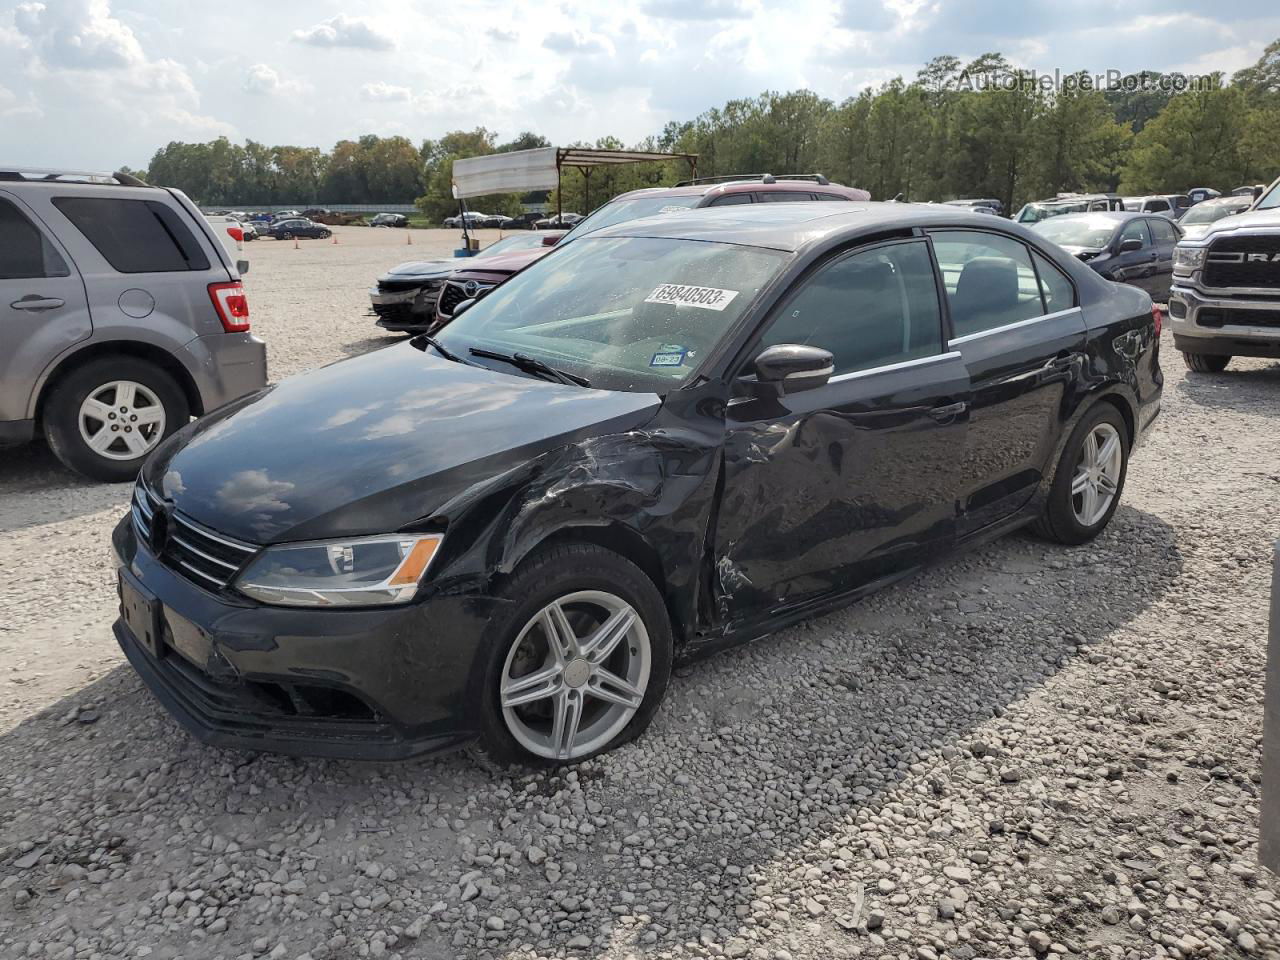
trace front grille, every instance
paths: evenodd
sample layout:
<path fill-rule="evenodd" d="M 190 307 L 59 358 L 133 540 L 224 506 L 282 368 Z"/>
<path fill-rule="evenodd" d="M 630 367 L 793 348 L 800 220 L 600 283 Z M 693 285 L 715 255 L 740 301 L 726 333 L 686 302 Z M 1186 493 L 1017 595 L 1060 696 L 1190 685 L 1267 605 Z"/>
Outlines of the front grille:
<path fill-rule="evenodd" d="M 1206 287 L 1233 287 L 1280 288 L 1280 234 L 1256 235 L 1220 238 L 1212 244 L 1207 255 L 1203 278 Z"/>
<path fill-rule="evenodd" d="M 439 296 L 437 311 L 442 317 L 451 317 L 458 304 L 466 300 L 482 294 L 492 288 L 496 284 L 471 281 L 458 282 L 459 281 L 447 281 Z M 468 294 L 463 284 L 475 283 L 474 293 Z"/>
<path fill-rule="evenodd" d="M 1197 325 L 1212 328 L 1221 328 L 1225 326 L 1240 326 L 1259 327 L 1280 329 L 1280 310 L 1246 310 L 1202 308 L 1197 315 Z"/>
<path fill-rule="evenodd" d="M 205 588 L 220 589 L 228 586 L 242 568 L 258 551 L 259 547 L 214 532 L 176 511 L 169 514 L 167 534 L 157 553 L 158 560 Z M 163 507 L 162 501 L 139 481 L 135 486 L 132 507 L 133 523 L 140 542 L 152 549 L 152 533 L 156 511 Z"/>

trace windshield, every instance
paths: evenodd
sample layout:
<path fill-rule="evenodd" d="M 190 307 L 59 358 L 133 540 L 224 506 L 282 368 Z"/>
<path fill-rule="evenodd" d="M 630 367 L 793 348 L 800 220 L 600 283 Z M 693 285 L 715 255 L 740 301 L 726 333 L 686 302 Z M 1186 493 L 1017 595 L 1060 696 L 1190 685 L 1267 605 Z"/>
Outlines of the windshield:
<path fill-rule="evenodd" d="M 1271 187 L 1257 202 L 1253 209 L 1270 209 L 1280 207 L 1280 178 Z"/>
<path fill-rule="evenodd" d="M 470 348 L 529 355 L 552 366 L 590 380 L 592 387 L 625 391 L 662 393 L 679 386 L 733 325 L 785 263 L 786 256 L 774 251 L 730 244 L 662 238 L 587 238 L 537 262 L 511 278 L 443 328 L 436 337 L 450 352 L 471 360 Z M 508 373 L 514 369 L 487 358 L 483 363 Z"/>
<path fill-rule="evenodd" d="M 515 251 L 544 246 L 545 235 L 534 232 L 518 235 L 509 236 L 499 240 L 482 249 L 474 255 L 473 259 L 478 259 L 498 253 L 507 253 Z"/>
<path fill-rule="evenodd" d="M 1066 214 L 1087 212 L 1087 202 L 1065 204 L 1054 204 L 1050 205 L 1033 203 L 1025 205 L 1019 213 L 1017 222 L 1026 223 L 1035 223 L 1053 217 Z"/>
<path fill-rule="evenodd" d="M 608 226 L 646 217 L 690 209 L 696 206 L 702 198 L 700 194 L 683 196 L 639 197 L 627 200 L 619 200 L 604 204 L 574 226 L 563 240 L 574 239 Z"/>
<path fill-rule="evenodd" d="M 1179 222 L 1184 226 L 1188 225 L 1212 223 L 1225 217 L 1248 209 L 1249 203 L 1224 204 L 1202 203 L 1189 209 L 1183 216 Z"/>
<path fill-rule="evenodd" d="M 1116 223 L 1111 220 L 1095 217 L 1057 217 L 1036 224 L 1033 229 L 1038 233 L 1060 245 L 1096 248 L 1102 248 L 1107 246 L 1116 228 Z"/>

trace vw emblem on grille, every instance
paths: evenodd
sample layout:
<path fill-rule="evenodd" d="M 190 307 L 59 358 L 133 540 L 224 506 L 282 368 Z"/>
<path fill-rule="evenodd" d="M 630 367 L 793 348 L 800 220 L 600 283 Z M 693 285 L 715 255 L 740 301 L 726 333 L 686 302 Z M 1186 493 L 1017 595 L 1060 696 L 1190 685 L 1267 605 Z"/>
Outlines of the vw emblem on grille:
<path fill-rule="evenodd" d="M 155 556 L 162 555 L 169 538 L 169 531 L 173 509 L 171 504 L 159 503 L 154 508 L 148 535 L 148 545 Z"/>
<path fill-rule="evenodd" d="M 474 298 L 478 290 L 478 283 L 472 279 L 464 284 L 464 292 L 468 298 Z"/>

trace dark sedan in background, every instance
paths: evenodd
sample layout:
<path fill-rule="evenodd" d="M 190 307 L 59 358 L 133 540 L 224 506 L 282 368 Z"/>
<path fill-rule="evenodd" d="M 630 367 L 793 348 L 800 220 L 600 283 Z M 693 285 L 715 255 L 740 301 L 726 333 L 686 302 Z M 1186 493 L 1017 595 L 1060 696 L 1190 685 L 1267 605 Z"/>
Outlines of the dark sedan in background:
<path fill-rule="evenodd" d="M 332 234 L 332 230 L 327 226 L 301 217 L 292 217 L 273 222 L 259 236 L 268 236 L 280 240 L 287 240 L 297 238 L 329 238 Z"/>
<path fill-rule="evenodd" d="M 498 260 L 505 254 L 548 248 L 563 236 L 563 232 L 525 233 L 503 238 L 489 245 L 470 258 L 455 258 L 426 261 L 412 261 L 400 264 L 378 278 L 370 292 L 372 310 L 377 317 L 376 325 L 391 332 L 419 332 L 429 329 L 435 321 L 439 297 L 446 279 L 459 270 L 482 269 L 491 260 Z M 503 279 L 513 273 L 512 269 L 500 271 Z"/>
<path fill-rule="evenodd" d="M 1032 228 L 1042 236 L 1058 244 L 1106 279 L 1134 285 L 1146 291 L 1158 302 L 1165 302 L 1171 285 L 1174 247 L 1182 234 L 1179 226 L 1163 215 L 1125 212 L 1099 212 L 1095 213 L 1061 216 L 1041 221 Z"/>
<path fill-rule="evenodd" d="M 136 483 L 132 508 L 113 532 L 122 610 L 114 631 L 127 657 L 160 700 L 198 737 L 224 746 L 371 759 L 401 757 L 478 740 L 492 757 L 541 763 L 577 762 L 639 735 L 659 707 L 675 662 L 756 637 L 855 600 L 948 553 L 1027 525 L 1057 543 L 1083 544 L 1104 530 L 1121 501 L 1130 454 L 1160 409 L 1158 316 L 1143 291 L 1103 281 L 1081 262 L 1025 228 L 934 204 L 790 203 L 688 211 L 611 226 L 571 242 L 460 312 L 440 332 L 296 376 L 185 427 L 155 450 Z"/>

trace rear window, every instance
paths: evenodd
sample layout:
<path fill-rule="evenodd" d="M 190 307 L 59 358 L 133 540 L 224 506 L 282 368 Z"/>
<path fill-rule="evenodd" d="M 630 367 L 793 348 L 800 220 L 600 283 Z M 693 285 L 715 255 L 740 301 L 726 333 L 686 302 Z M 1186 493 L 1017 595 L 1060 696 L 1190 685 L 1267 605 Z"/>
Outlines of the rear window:
<path fill-rule="evenodd" d="M 0 280 L 64 277 L 69 275 L 67 265 L 38 228 L 9 200 L 0 199 L 0 237 L 3 241 L 0 245 Z"/>
<path fill-rule="evenodd" d="M 124 273 L 150 273 L 207 270 L 210 263 L 193 235 L 174 210 L 162 203 L 149 200 L 88 197 L 56 197 L 52 202 L 76 227 L 117 272 Z"/>

